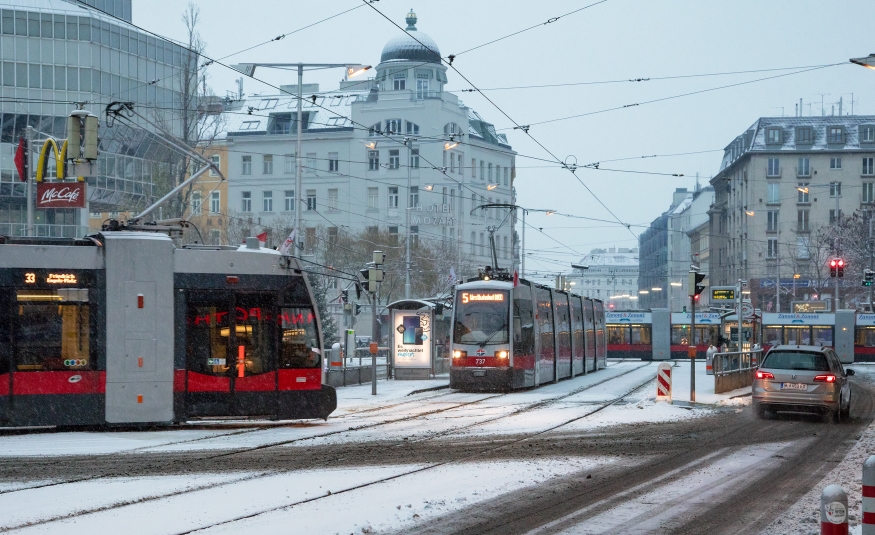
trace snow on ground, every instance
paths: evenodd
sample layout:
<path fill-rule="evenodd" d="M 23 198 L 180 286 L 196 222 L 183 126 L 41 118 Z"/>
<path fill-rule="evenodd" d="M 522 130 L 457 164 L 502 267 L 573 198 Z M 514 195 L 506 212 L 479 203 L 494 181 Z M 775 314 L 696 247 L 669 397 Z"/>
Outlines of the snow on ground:
<path fill-rule="evenodd" d="M 20 534 L 102 533 L 151 534 L 176 533 L 215 525 L 208 533 L 358 533 L 402 528 L 486 500 L 494 500 L 498 495 L 582 470 L 593 471 L 614 462 L 613 457 L 597 458 L 558 458 L 506 462 L 450 463 L 432 468 L 422 465 L 401 465 L 381 467 L 312 470 L 268 475 L 232 482 L 241 475 L 202 475 L 200 481 L 227 479 L 226 484 L 163 498 L 146 500 L 142 498 L 194 483 L 179 477 L 157 477 L 117 480 L 106 483 L 108 492 L 94 492 L 93 483 L 81 483 L 64 486 L 64 492 L 50 488 L 28 491 L 13 499 L 0 496 L 0 530 L 8 530 L 29 522 L 38 524 L 11 531 Z M 99 509 L 122 502 L 135 502 L 125 506 L 52 521 L 47 520 L 82 509 Z M 69 502 L 69 496 L 76 496 L 76 502 L 52 507 L 43 503 L 59 499 Z"/>
<path fill-rule="evenodd" d="M 839 484 L 848 494 L 848 503 L 849 523 L 852 535 L 862 533 L 860 522 L 862 518 L 861 502 L 862 482 L 862 464 L 869 456 L 875 454 L 875 421 L 862 434 L 857 442 L 840 463 L 818 484 L 787 510 L 783 517 L 776 519 L 761 535 L 815 535 L 820 533 L 819 520 L 820 495 L 825 487 L 831 484 Z M 875 381 L 875 364 L 856 363 L 851 365 L 861 379 L 867 381 Z"/>

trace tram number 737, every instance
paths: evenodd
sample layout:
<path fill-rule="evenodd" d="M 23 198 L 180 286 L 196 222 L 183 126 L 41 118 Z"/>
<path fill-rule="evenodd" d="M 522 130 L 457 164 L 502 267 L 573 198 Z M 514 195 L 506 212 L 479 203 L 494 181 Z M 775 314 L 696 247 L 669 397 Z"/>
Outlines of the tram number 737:
<path fill-rule="evenodd" d="M 475 365 L 485 365 L 486 361 L 486 359 L 484 358 L 476 358 L 475 361 Z"/>

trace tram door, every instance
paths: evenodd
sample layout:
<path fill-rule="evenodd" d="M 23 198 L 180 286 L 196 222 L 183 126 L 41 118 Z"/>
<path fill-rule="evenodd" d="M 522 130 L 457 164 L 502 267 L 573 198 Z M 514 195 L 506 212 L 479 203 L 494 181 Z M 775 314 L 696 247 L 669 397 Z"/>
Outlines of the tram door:
<path fill-rule="evenodd" d="M 186 339 L 186 365 L 187 371 L 186 416 L 263 416 L 277 414 L 277 368 L 278 320 L 275 294 L 216 291 L 192 291 L 188 297 Z"/>

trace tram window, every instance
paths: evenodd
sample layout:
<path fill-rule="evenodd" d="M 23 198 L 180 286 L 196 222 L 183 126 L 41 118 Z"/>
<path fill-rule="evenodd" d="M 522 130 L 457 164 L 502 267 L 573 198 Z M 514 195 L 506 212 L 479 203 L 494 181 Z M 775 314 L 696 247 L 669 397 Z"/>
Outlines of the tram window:
<path fill-rule="evenodd" d="M 244 347 L 244 371 L 246 375 L 253 374 L 261 374 L 275 369 L 273 357 L 276 353 L 276 329 L 275 310 L 271 303 L 273 295 L 266 296 L 257 294 L 237 294 L 235 318 L 235 347 Z M 235 358 L 238 353 L 234 352 Z"/>
<path fill-rule="evenodd" d="M 778 345 L 782 343 L 782 327 L 778 326 L 767 326 L 763 328 L 763 339 L 765 344 L 772 346 Z"/>
<path fill-rule="evenodd" d="M 534 329 L 533 306 L 531 295 L 531 289 L 527 286 L 522 285 L 514 290 L 513 323 L 514 321 L 514 355 L 534 355 L 535 348 Z"/>
<path fill-rule="evenodd" d="M 833 346 L 833 328 L 830 326 L 813 326 L 814 342 L 815 345 L 829 346 Z"/>
<path fill-rule="evenodd" d="M 696 336 L 695 345 L 708 345 L 712 344 L 716 345 L 719 331 L 719 327 L 715 325 L 706 325 L 702 326 L 696 326 Z"/>
<path fill-rule="evenodd" d="M 650 326 L 644 325 L 631 325 L 630 328 L 631 344 L 642 344 L 651 345 L 651 330 Z"/>
<path fill-rule="evenodd" d="M 861 327 L 859 325 L 856 329 L 855 338 L 855 346 L 871 347 L 875 347 L 875 327 Z"/>
<path fill-rule="evenodd" d="M 792 326 L 785 326 L 784 331 L 784 343 L 791 345 L 810 345 L 810 327 L 806 326 L 802 327 Z"/>
<path fill-rule="evenodd" d="M 203 306 L 189 305 L 186 337 L 187 369 L 194 372 L 212 375 L 229 375 L 232 363 L 228 358 L 228 348 L 231 322 L 229 312 L 223 302 L 223 306 Z M 242 325 L 240 326 L 244 331 L 248 326 Z"/>
<path fill-rule="evenodd" d="M 619 325 L 607 325 L 608 343 L 612 345 L 627 345 L 631 343 L 631 334 L 629 326 Z"/>
<path fill-rule="evenodd" d="M 28 289 L 16 291 L 17 320 L 13 335 L 13 357 L 17 371 L 70 370 L 87 370 L 96 368 L 95 359 L 91 358 L 91 321 L 87 290 L 73 289 L 45 290 Z"/>
<path fill-rule="evenodd" d="M 293 308 L 283 308 L 280 317 L 280 324 L 282 331 L 282 344 L 279 361 L 279 368 L 319 368 L 321 363 L 320 355 L 313 350 L 319 348 L 319 338 L 313 309 L 308 307 L 295 307 Z"/>
<path fill-rule="evenodd" d="M 690 337 L 690 325 L 673 325 L 671 329 L 671 345 L 689 345 Z"/>

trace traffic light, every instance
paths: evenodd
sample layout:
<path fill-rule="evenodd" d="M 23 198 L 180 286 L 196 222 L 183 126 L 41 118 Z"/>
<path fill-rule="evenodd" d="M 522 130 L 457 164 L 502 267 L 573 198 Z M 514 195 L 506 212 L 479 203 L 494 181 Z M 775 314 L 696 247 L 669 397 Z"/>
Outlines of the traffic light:
<path fill-rule="evenodd" d="M 343 303 L 347 303 L 349 300 L 348 296 L 349 292 L 348 289 L 343 289 L 345 290 L 341 290 L 341 298 Z"/>
<path fill-rule="evenodd" d="M 838 259 L 838 263 L 837 261 L 838 267 L 838 271 L 837 276 L 841 278 L 842 277 L 844 276 L 844 271 L 845 263 L 843 259 Z"/>
<path fill-rule="evenodd" d="M 355 305 L 354 315 L 359 315 L 363 306 L 357 303 Z"/>
<path fill-rule="evenodd" d="M 864 271 L 864 279 L 861 284 L 866 287 L 870 287 L 873 286 L 873 281 L 875 281 L 875 271 L 866 269 Z"/>
<path fill-rule="evenodd" d="M 832 259 L 829 264 L 830 268 L 830 277 L 834 279 L 837 275 L 838 269 L 838 260 L 836 259 Z"/>
<path fill-rule="evenodd" d="M 703 281 L 707 275 L 693 271 L 689 271 L 689 287 L 690 295 L 697 298 L 704 291 L 705 287 Z"/>

